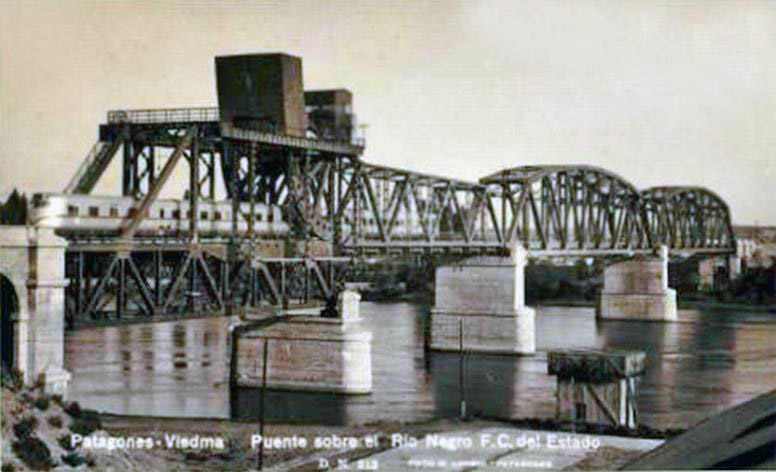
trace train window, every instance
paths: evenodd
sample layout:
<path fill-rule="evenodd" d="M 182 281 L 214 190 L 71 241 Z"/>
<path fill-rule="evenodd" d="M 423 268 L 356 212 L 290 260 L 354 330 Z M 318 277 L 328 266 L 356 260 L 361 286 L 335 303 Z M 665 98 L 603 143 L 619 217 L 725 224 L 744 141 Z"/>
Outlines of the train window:
<path fill-rule="evenodd" d="M 189 209 L 186 213 L 186 217 L 187 219 L 191 219 L 192 217 L 192 211 L 190 210 Z"/>
<path fill-rule="evenodd" d="M 68 205 L 67 210 L 68 216 L 78 216 L 79 214 L 79 208 L 76 206 L 72 205 Z"/>
<path fill-rule="evenodd" d="M 133 217 L 136 215 L 137 211 L 137 209 L 135 208 L 129 208 L 128 213 L 128 217 Z"/>
<path fill-rule="evenodd" d="M 263 214 L 259 213 L 256 215 L 257 221 L 261 222 L 263 219 Z"/>
<path fill-rule="evenodd" d="M 115 207 L 111 207 L 109 210 L 109 216 L 112 217 L 118 217 L 118 209 Z"/>
<path fill-rule="evenodd" d="M 92 217 L 98 217 L 99 215 L 99 208 L 94 206 L 90 206 L 92 207 L 89 207 L 89 216 Z"/>
<path fill-rule="evenodd" d="M 178 210 L 173 210 L 172 215 L 173 218 L 176 219 L 180 219 L 180 211 Z"/>
<path fill-rule="evenodd" d="M 200 219 L 205 220 L 209 219 L 208 218 L 208 212 L 204 211 L 203 210 L 200 214 Z"/>
<path fill-rule="evenodd" d="M 165 211 L 164 209 L 160 209 L 159 213 L 159 217 L 160 219 L 164 219 L 165 217 Z"/>
<path fill-rule="evenodd" d="M 222 216 L 220 212 L 216 211 L 215 213 L 214 211 L 214 220 L 219 221 L 222 219 Z"/>
<path fill-rule="evenodd" d="M 272 222 L 274 221 L 274 214 L 269 212 L 267 221 L 271 223 Z"/>

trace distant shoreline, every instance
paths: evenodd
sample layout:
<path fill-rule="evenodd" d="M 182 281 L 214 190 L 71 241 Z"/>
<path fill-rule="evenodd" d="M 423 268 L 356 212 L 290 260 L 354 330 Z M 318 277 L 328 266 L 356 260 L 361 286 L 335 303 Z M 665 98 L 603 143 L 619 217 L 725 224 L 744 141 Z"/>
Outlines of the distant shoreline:
<path fill-rule="evenodd" d="M 730 303 L 713 301 L 695 300 L 680 300 L 678 302 L 678 309 L 707 308 L 736 309 L 754 312 L 776 313 L 776 305 L 757 305 L 738 303 Z M 543 300 L 532 304 L 534 306 L 562 307 L 563 306 L 596 308 L 596 302 L 588 300 Z"/>

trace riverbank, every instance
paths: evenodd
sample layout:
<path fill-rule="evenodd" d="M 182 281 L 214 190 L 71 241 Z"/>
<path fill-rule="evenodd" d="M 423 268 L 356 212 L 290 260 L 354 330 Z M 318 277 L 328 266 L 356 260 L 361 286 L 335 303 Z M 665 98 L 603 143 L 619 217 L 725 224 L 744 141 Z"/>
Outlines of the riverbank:
<path fill-rule="evenodd" d="M 662 443 L 662 438 L 676 435 L 680 431 L 661 431 L 644 428 L 633 431 L 593 426 L 577 427 L 548 420 L 499 421 L 486 419 L 458 420 L 441 419 L 419 423 L 377 422 L 354 426 L 268 424 L 263 427 L 264 448 L 261 459 L 263 468 L 273 470 L 318 470 L 351 464 L 375 470 L 403 470 L 433 459 L 439 471 L 471 467 L 473 461 L 485 462 L 511 456 L 508 465 L 528 460 L 541 461 L 555 468 L 575 467 L 589 469 L 618 467 Z M 43 394 L 39 388 L 9 387 L 7 380 L 2 389 L 2 442 L 3 472 L 19 470 L 68 470 L 86 465 L 90 470 L 251 470 L 257 468 L 260 451 L 260 425 L 254 422 L 213 419 L 169 418 L 104 414 L 81 409 L 77 403 Z M 522 468 L 502 464 L 501 468 Z"/>
<path fill-rule="evenodd" d="M 711 309 L 740 310 L 749 312 L 772 313 L 776 313 L 776 305 L 757 305 L 738 303 L 728 303 L 709 300 L 685 300 L 679 299 L 677 302 L 679 309 Z M 548 299 L 534 302 L 531 306 L 566 307 L 596 308 L 597 304 L 595 301 L 585 300 L 563 299 Z"/>
<path fill-rule="evenodd" d="M 571 432 L 569 424 L 554 430 L 552 421 L 507 422 L 483 419 L 466 420 L 440 420 L 418 423 L 380 422 L 358 426 L 336 426 L 269 424 L 264 427 L 264 436 L 268 442 L 262 458 L 263 467 L 272 470 L 320 470 L 348 465 L 352 468 L 387 470 L 404 470 L 422 467 L 440 470 L 461 470 L 499 460 L 502 469 L 522 469 L 526 460 L 539 461 L 554 469 L 569 467 L 588 470 L 617 468 L 663 443 L 663 439 L 643 438 L 636 436 L 646 431 L 615 431 L 621 435 Z M 180 419 L 101 415 L 103 427 L 112 435 L 122 437 L 148 435 L 163 442 L 171 436 L 208 438 L 221 437 L 228 443 L 227 451 L 157 451 L 166 460 L 199 470 L 245 470 L 256 468 L 259 460 L 259 448 L 255 446 L 261 426 L 255 423 L 213 419 Z M 666 432 L 652 430 L 650 436 L 667 436 Z M 528 428 L 520 425 L 542 425 L 546 428 Z"/>

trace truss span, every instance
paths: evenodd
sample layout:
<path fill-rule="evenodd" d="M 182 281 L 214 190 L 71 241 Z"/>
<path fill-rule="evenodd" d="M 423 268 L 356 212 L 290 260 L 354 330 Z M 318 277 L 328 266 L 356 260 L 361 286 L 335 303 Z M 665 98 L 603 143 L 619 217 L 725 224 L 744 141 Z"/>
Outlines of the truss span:
<path fill-rule="evenodd" d="M 728 205 L 715 193 L 703 187 L 653 187 L 642 192 L 642 205 L 649 231 L 657 245 L 664 244 L 674 250 L 706 250 L 715 249 L 724 250 L 735 248 L 735 242 Z"/>
<path fill-rule="evenodd" d="M 485 177 L 480 180 L 495 197 L 494 206 L 498 207 L 500 213 L 498 230 L 509 243 L 519 242 L 528 249 L 534 251 L 582 252 L 617 251 L 648 249 L 652 247 L 651 236 L 644 223 L 639 191 L 625 179 L 607 170 L 591 166 L 523 166 L 504 170 Z"/>

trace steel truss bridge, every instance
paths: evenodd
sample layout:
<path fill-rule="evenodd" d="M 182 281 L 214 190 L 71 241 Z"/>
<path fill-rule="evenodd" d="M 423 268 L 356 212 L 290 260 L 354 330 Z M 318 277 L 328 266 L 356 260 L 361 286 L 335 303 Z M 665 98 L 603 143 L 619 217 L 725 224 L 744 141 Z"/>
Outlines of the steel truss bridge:
<path fill-rule="evenodd" d="M 676 254 L 723 255 L 736 251 L 728 205 L 711 190 L 697 187 L 659 187 L 640 191 L 615 173 L 592 166 L 526 166 L 507 169 L 471 182 L 372 164 L 361 159 L 365 143 L 332 141 L 282 135 L 270 127 L 241 128 L 220 120 L 216 108 L 111 111 L 99 130 L 99 139 L 63 193 L 89 195 L 115 156 L 122 153 L 122 195 L 134 197 L 134 205 L 118 231 L 108 234 L 63 233 L 71 242 L 66 259 L 68 321 L 121 317 L 129 313 L 151 316 L 200 310 L 219 311 L 234 305 L 255 306 L 263 301 L 278 304 L 330 296 L 353 256 L 452 253 L 463 255 L 506 254 L 518 242 L 534 256 L 596 256 L 646 254 L 665 244 Z M 189 208 L 187 229 L 151 236 L 138 234 L 138 229 L 181 160 L 187 162 L 188 185 L 179 192 L 186 195 Z M 282 238 L 331 248 L 320 258 L 307 253 L 270 257 L 262 252 L 257 210 L 260 205 L 280 207 L 290 230 Z M 226 189 L 220 200 L 231 201 L 231 231 L 225 239 L 201 233 L 199 203 L 219 200 L 218 187 Z"/>

